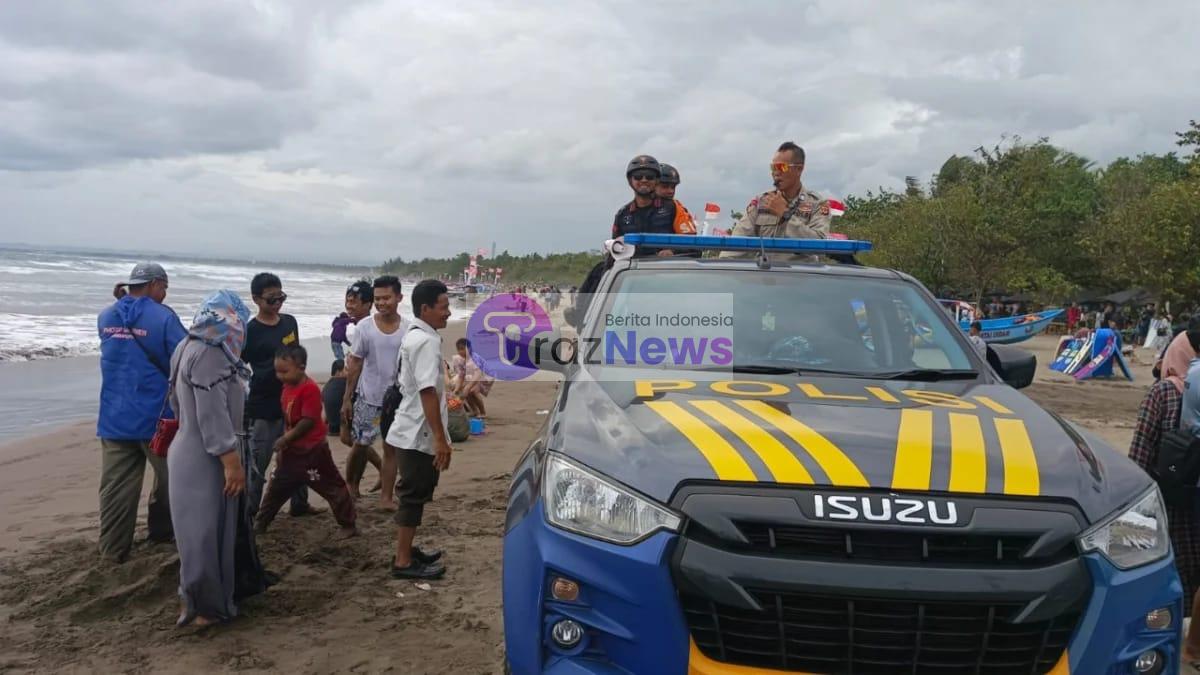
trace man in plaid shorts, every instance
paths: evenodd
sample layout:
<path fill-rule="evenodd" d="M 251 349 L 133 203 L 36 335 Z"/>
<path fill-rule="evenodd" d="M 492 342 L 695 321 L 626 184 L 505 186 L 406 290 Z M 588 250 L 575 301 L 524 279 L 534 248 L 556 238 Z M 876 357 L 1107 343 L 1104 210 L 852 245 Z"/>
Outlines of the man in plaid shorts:
<path fill-rule="evenodd" d="M 373 453 L 373 444 L 381 435 L 381 419 L 385 394 L 388 388 L 396 382 L 400 344 L 409 326 L 397 312 L 402 296 L 399 278 L 388 275 L 376 278 L 373 284 L 375 315 L 359 322 L 346 358 L 347 374 L 346 393 L 341 410 L 344 428 L 349 430 L 352 449 L 347 461 L 346 479 L 352 495 L 359 496 L 359 486 L 369 455 Z M 381 474 L 382 487 L 380 505 L 387 509 L 395 509 L 394 493 L 397 469 L 395 451 L 385 443 Z"/>

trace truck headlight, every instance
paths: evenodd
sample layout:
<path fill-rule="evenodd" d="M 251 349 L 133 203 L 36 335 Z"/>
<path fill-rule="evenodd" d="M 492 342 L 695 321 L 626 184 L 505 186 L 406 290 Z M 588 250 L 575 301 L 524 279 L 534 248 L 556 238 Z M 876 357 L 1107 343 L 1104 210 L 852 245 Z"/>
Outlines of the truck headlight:
<path fill-rule="evenodd" d="M 1156 486 L 1138 499 L 1133 506 L 1085 532 L 1078 540 L 1082 552 L 1099 551 L 1120 569 L 1129 569 L 1150 563 L 1165 557 L 1169 551 L 1166 511 L 1159 492 Z"/>
<path fill-rule="evenodd" d="M 547 520 L 553 525 L 586 536 L 622 545 L 632 544 L 659 530 L 677 531 L 681 521 L 679 517 L 662 507 L 601 476 L 552 453 L 547 461 L 543 482 L 543 493 Z"/>

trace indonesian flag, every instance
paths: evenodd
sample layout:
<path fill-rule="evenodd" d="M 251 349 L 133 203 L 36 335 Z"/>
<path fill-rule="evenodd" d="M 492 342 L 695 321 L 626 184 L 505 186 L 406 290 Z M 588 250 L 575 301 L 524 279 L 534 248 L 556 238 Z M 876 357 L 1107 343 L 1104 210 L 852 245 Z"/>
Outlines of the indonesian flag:
<path fill-rule="evenodd" d="M 719 205 L 712 203 L 705 203 L 705 219 L 709 220 L 717 218 L 721 212 Z"/>
<path fill-rule="evenodd" d="M 840 201 L 833 199 L 829 199 L 828 204 L 831 216 L 841 216 L 845 214 L 845 205 Z"/>

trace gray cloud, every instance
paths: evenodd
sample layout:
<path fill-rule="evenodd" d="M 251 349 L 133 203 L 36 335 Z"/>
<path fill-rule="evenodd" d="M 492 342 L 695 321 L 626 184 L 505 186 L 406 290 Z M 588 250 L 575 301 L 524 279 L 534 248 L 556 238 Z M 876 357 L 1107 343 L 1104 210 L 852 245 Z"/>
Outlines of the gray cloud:
<path fill-rule="evenodd" d="M 793 139 L 810 151 L 805 183 L 832 196 L 902 184 L 905 174 L 928 178 L 949 155 L 996 143 L 1005 134 L 1051 140 L 1102 163 L 1122 154 L 1171 151 L 1175 132 L 1200 113 L 1200 50 L 1189 32 L 1200 18 L 1196 2 L 1163 2 L 1137 10 L 1112 2 L 1049 6 L 957 0 L 911 4 L 833 1 L 736 3 L 526 2 L 476 0 L 444 6 L 391 2 L 146 3 L 129 1 L 101 3 L 0 3 L 0 178 L 0 240 L 106 245 L 125 240 L 165 251 L 362 261 L 450 254 L 496 243 L 512 251 L 594 248 L 608 231 L 611 215 L 628 196 L 621 171 L 629 156 L 647 151 L 681 168 L 681 198 L 696 212 L 709 200 L 734 210 L 769 185 L 766 164 L 779 141 Z"/>

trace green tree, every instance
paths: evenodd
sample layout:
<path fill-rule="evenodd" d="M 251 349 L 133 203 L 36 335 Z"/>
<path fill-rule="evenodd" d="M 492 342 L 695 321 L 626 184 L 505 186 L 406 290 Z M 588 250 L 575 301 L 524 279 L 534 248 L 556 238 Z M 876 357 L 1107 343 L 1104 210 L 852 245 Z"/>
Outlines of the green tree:
<path fill-rule="evenodd" d="M 1099 222 L 1091 245 L 1103 259 L 1105 267 L 1127 284 L 1145 288 L 1162 299 L 1193 301 L 1200 295 L 1200 178 L 1192 177 L 1185 180 L 1161 183 L 1151 188 L 1145 196 L 1123 202 L 1104 215 Z"/>
<path fill-rule="evenodd" d="M 1186 148 L 1189 147 L 1193 148 L 1193 157 L 1200 156 L 1200 124 L 1195 120 L 1189 120 L 1189 128 L 1181 132 L 1176 132 L 1177 140 L 1176 145 Z"/>

